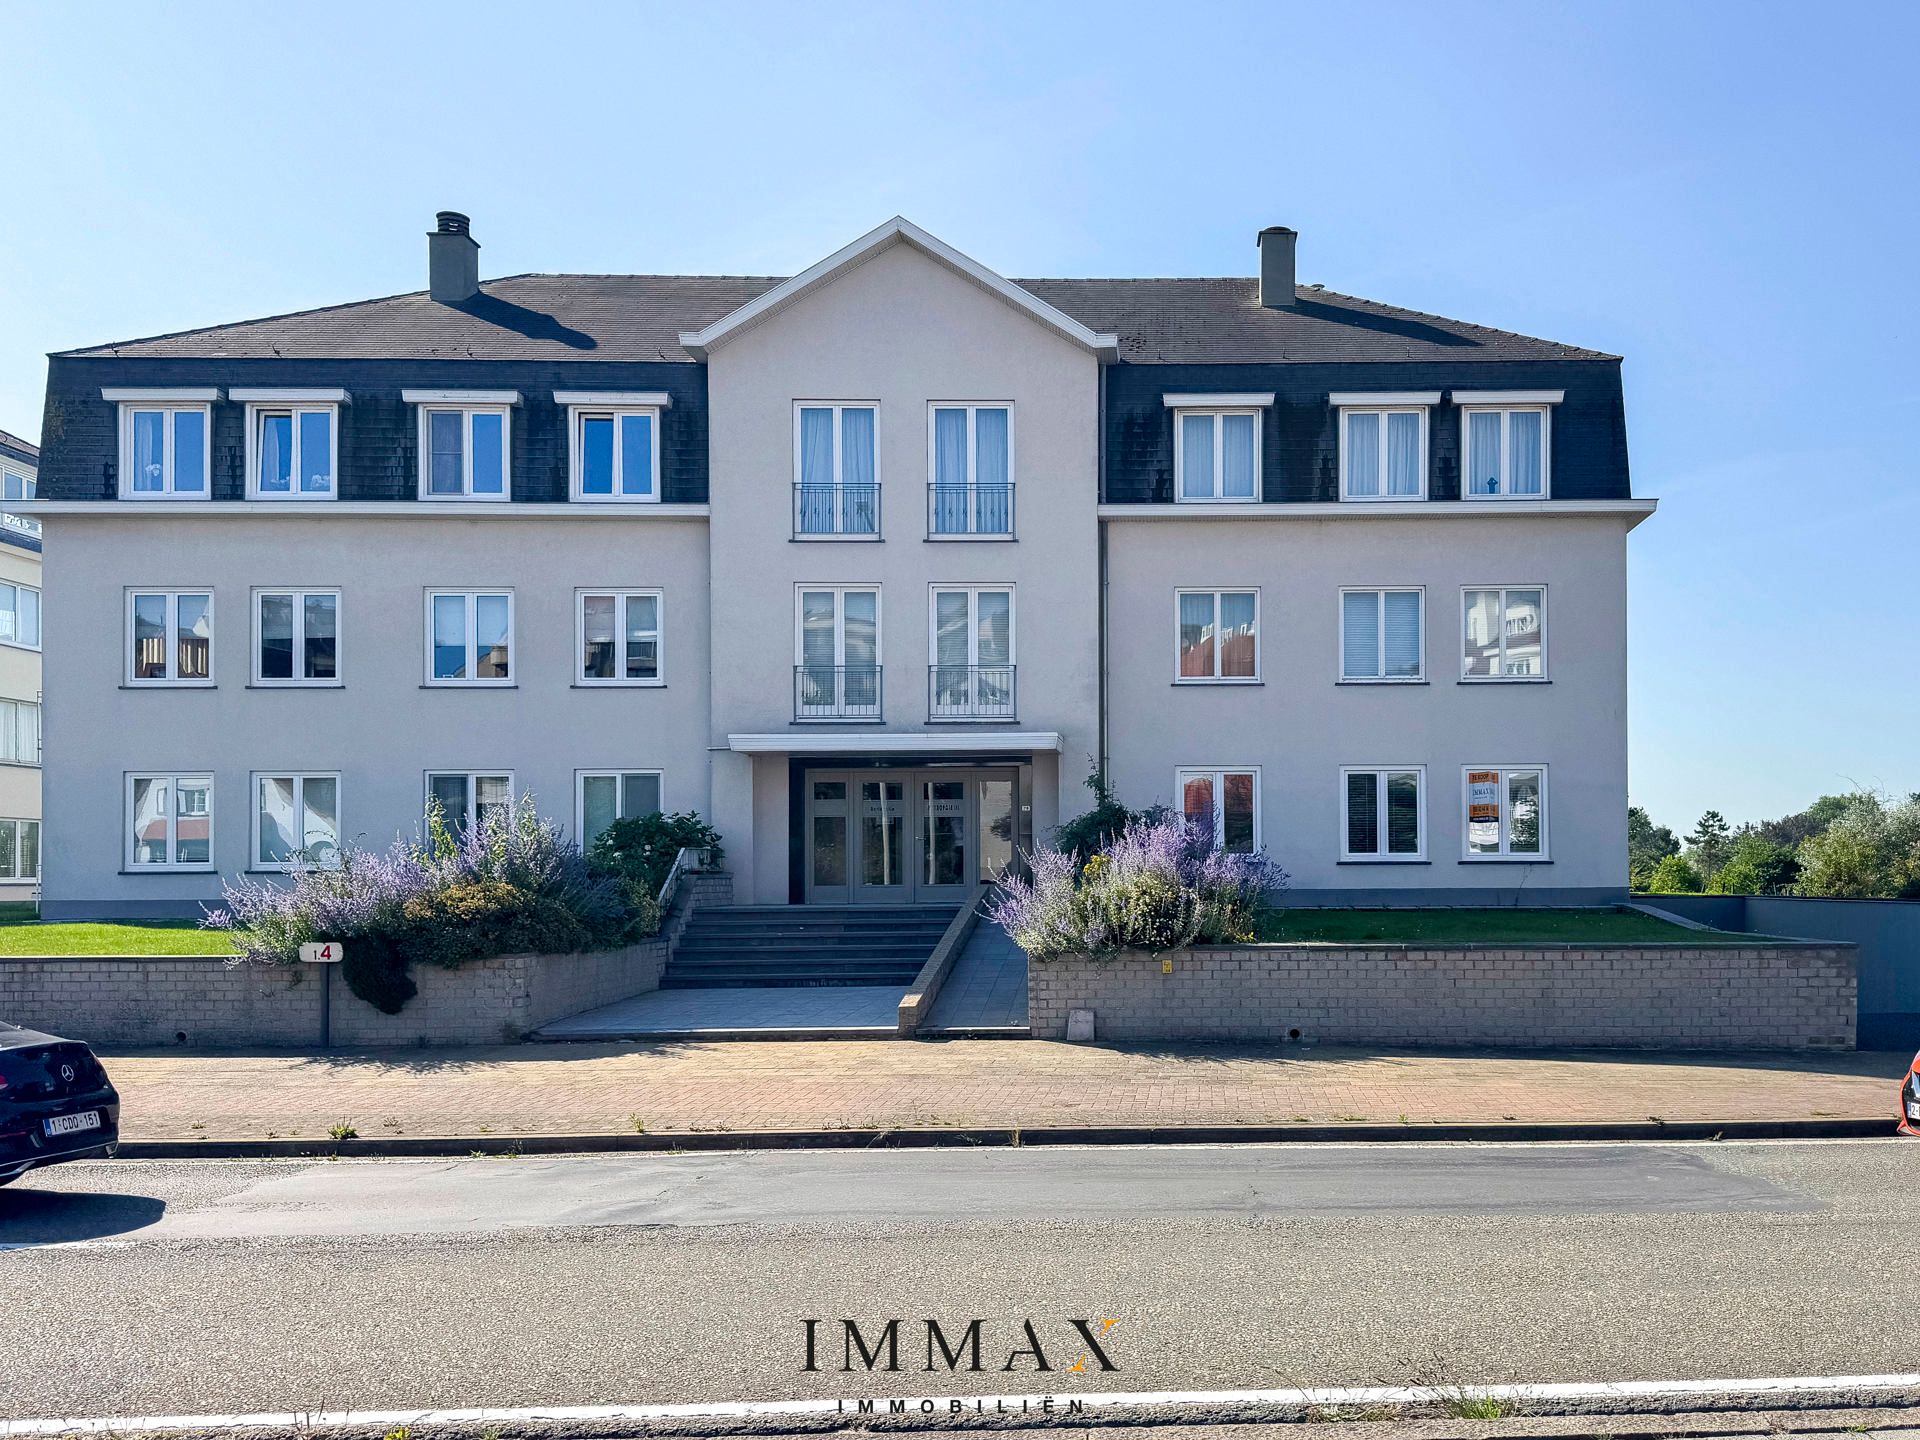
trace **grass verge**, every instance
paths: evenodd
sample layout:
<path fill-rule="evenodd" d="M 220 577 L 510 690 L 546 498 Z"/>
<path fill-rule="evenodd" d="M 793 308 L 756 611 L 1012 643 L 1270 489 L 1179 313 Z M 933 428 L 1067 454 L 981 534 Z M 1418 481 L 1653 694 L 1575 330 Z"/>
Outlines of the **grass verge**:
<path fill-rule="evenodd" d="M 1618 945 L 1651 943 L 1752 944 L 1752 936 L 1713 931 L 1695 931 L 1635 912 L 1610 909 L 1576 910 L 1491 908 L 1366 910 L 1281 908 L 1264 915 L 1256 937 L 1263 942 L 1310 942 L 1348 944 L 1515 944 L 1536 943 Z"/>
<path fill-rule="evenodd" d="M 229 933 L 202 929 L 193 921 L 153 921 L 123 924 L 43 922 L 30 918 L 0 918 L 0 958 L 32 956 L 222 956 L 234 953 Z"/>

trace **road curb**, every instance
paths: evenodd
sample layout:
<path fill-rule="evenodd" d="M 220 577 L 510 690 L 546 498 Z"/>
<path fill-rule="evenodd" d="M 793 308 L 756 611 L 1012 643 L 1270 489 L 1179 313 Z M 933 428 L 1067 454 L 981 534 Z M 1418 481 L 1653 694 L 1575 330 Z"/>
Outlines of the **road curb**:
<path fill-rule="evenodd" d="M 815 1149 L 1009 1148 L 1026 1146 L 1444 1142 L 1459 1143 L 1699 1141 L 1893 1137 L 1895 1121 L 1883 1116 L 1804 1119 L 1756 1119 L 1660 1122 L 1516 1122 L 1289 1124 L 1283 1125 L 954 1127 L 883 1129 L 779 1129 L 675 1132 L 438 1136 L 368 1136 L 343 1140 L 286 1138 L 208 1138 L 122 1141 L 119 1156 L 134 1159 L 220 1159 L 338 1157 L 454 1157 L 589 1153 L 732 1151 Z"/>

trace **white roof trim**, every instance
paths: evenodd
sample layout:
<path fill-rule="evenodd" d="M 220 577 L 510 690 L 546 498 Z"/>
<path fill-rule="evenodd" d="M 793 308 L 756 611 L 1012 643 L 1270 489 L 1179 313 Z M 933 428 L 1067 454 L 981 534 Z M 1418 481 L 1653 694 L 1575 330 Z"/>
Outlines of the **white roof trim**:
<path fill-rule="evenodd" d="M 671 396 L 665 392 L 563 391 L 557 390 L 553 392 L 554 404 L 565 407 L 588 406 L 670 408 Z"/>
<path fill-rule="evenodd" d="M 1002 753 L 1010 751 L 1061 751 L 1064 738 L 1057 732 L 876 733 L 869 731 L 840 732 L 836 731 L 794 732 L 766 734 L 729 734 L 728 747 L 738 753 L 871 754 L 938 752 L 947 753 Z"/>
<path fill-rule="evenodd" d="M 1162 395 L 1166 408 L 1183 409 L 1264 408 L 1273 405 L 1275 398 L 1274 392 L 1254 393 L 1201 393 L 1185 394 L 1168 392 Z"/>
<path fill-rule="evenodd" d="M 1342 519 L 1371 520 L 1415 518 L 1437 520 L 1501 517 L 1542 517 L 1618 515 L 1632 517 L 1628 529 L 1656 511 L 1657 499 L 1527 500 L 1504 498 L 1495 500 L 1242 503 L 1157 502 L 1153 503 L 1101 503 L 1096 510 L 1099 520 L 1176 521 L 1259 520 L 1277 521 Z"/>
<path fill-rule="evenodd" d="M 1109 360 L 1117 357 L 1118 336 L 1097 333 L 903 218 L 897 215 L 845 247 L 697 332 L 683 332 L 678 340 L 695 359 L 706 360 L 708 351 L 739 331 L 765 319 L 807 293 L 836 279 L 840 274 L 899 242 L 908 243 L 1071 341 Z"/>
<path fill-rule="evenodd" d="M 474 390 L 402 389 L 402 402 L 410 404 L 444 404 L 503 405 L 516 406 L 521 403 L 520 392 L 513 390 Z"/>
<path fill-rule="evenodd" d="M 135 388 L 105 387 L 101 392 L 103 399 L 110 402 L 123 403 L 151 402 L 156 403 L 204 403 L 217 402 L 222 396 L 217 387 L 141 387 Z"/>
<path fill-rule="evenodd" d="M 1519 391 L 1473 391 L 1453 390 L 1450 395 L 1455 405 L 1556 405 L 1563 402 L 1564 390 Z"/>
<path fill-rule="evenodd" d="M 1426 407 L 1440 404 L 1441 391 L 1420 392 L 1337 392 L 1329 394 L 1329 404 L 1336 408 L 1359 407 Z"/>
<path fill-rule="evenodd" d="M 258 403 L 347 403 L 351 397 L 344 388 L 324 388 L 277 387 L 263 388 L 229 389 L 228 397 L 235 402 Z"/>
<path fill-rule="evenodd" d="M 458 504 L 410 499 L 397 501 L 343 501 L 325 498 L 309 500 L 283 498 L 264 501 L 107 500 L 103 501 L 24 500 L 4 502 L 7 511 L 40 515 L 86 515 L 108 518 L 133 515 L 184 518 L 327 518 L 378 516 L 401 520 L 493 520 L 572 519 L 590 524 L 629 519 L 660 521 L 709 518 L 707 503 L 606 502 L 552 502 L 462 501 Z"/>

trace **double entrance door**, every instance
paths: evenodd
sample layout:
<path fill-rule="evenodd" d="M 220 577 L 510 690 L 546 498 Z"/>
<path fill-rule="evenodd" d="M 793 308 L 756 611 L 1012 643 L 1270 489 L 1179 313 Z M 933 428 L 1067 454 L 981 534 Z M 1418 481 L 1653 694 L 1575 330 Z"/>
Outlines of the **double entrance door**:
<path fill-rule="evenodd" d="M 1015 770 L 867 770 L 850 771 L 810 770 L 804 775 L 807 902 L 812 903 L 865 904 L 959 903 L 972 883 L 997 877 L 1014 860 L 1017 778 Z"/>

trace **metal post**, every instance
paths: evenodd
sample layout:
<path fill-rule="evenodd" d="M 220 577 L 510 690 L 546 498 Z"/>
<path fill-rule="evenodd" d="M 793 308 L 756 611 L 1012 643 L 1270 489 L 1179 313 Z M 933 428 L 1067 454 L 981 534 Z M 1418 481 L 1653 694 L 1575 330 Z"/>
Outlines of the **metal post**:
<path fill-rule="evenodd" d="M 321 1004 L 321 1045 L 323 1049 L 331 1048 L 331 974 L 338 966 L 334 964 L 324 964 L 319 967 L 323 974 Z"/>

